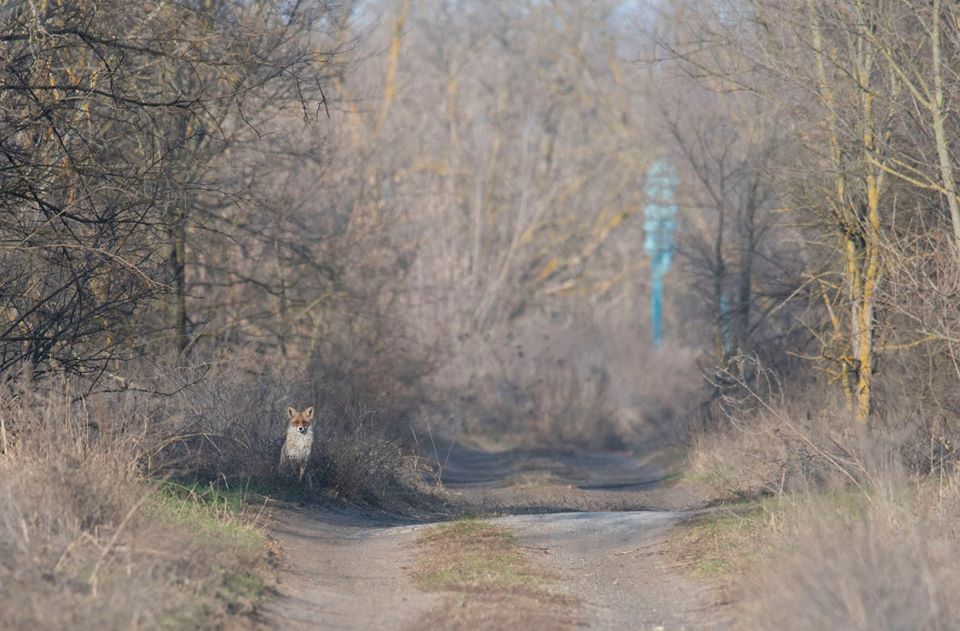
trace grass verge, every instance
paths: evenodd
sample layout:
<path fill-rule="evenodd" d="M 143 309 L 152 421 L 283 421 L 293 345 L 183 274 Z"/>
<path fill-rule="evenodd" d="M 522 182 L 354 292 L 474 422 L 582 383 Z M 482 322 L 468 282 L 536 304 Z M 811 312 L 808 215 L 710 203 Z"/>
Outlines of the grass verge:
<path fill-rule="evenodd" d="M 72 463 L 72 468 L 63 468 L 59 461 L 31 462 L 24 469 L 0 465 L 0 530 L 5 535 L 0 570 L 0 597 L 9 605 L 0 611 L 0 628 L 145 628 L 168 629 L 225 627 L 242 628 L 267 594 L 271 573 L 267 538 L 243 492 L 210 486 L 152 481 L 135 476 L 113 477 L 94 459 Z"/>
<path fill-rule="evenodd" d="M 727 507 L 711 509 L 692 518 L 675 531 L 673 548 L 676 552 L 678 562 L 689 570 L 695 577 L 705 579 L 717 579 L 727 588 L 737 572 L 762 554 L 766 515 L 763 501 L 755 500 L 739 502 Z"/>
<path fill-rule="evenodd" d="M 232 552 L 232 556 L 217 561 L 211 568 L 213 576 L 208 589 L 198 597 L 198 621 L 217 617 L 253 614 L 267 594 L 272 575 L 268 560 L 269 543 L 262 519 L 266 498 L 242 488 L 224 488 L 214 484 L 186 483 L 170 480 L 159 482 L 157 492 L 151 496 L 147 510 L 159 520 L 175 528 L 183 528 L 192 532 L 194 538 L 203 545 L 224 547 Z"/>
<path fill-rule="evenodd" d="M 952 596 L 960 582 L 960 573 L 951 561 L 960 550 L 960 530 L 955 525 L 960 485 L 953 479 L 935 485 L 925 480 L 892 479 L 868 492 L 846 488 L 817 488 L 738 502 L 701 513 L 678 530 L 672 547 L 677 560 L 697 578 L 716 584 L 718 604 L 732 604 L 745 628 L 813 629 L 826 628 L 877 629 L 914 628 L 918 629 L 955 628 L 960 614 Z"/>
<path fill-rule="evenodd" d="M 252 548 L 263 548 L 268 544 L 261 520 L 262 510 L 254 510 L 253 505 L 265 506 L 266 498 L 245 488 L 225 488 L 211 483 L 187 482 L 165 480 L 158 483 L 157 492 L 151 496 L 149 509 L 160 518 L 173 525 L 184 525 L 196 529 L 199 536 L 206 538 L 227 539 Z"/>
<path fill-rule="evenodd" d="M 511 590 L 515 589 L 548 590 L 548 578 L 536 572 L 518 548 L 511 533 L 507 529 L 476 518 L 467 518 L 434 527 L 420 539 L 420 543 L 431 548 L 433 552 L 418 578 L 421 586 L 429 590 Z"/>

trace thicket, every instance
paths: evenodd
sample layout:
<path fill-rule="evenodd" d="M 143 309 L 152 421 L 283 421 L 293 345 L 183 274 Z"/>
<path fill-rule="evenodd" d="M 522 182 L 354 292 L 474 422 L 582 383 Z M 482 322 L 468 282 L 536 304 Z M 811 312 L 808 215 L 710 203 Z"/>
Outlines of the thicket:
<path fill-rule="evenodd" d="M 956 517 L 958 406 L 956 275 L 960 258 L 960 224 L 955 177 L 960 16 L 952 2 L 820 2 L 765 0 L 760 2 L 672 3 L 658 18 L 646 57 L 678 91 L 691 106 L 664 110 L 679 159 L 686 165 L 690 204 L 704 204 L 707 217 L 680 246 L 689 272 L 702 289 L 716 344 L 705 372 L 712 396 L 703 411 L 691 462 L 696 473 L 729 495 L 774 497 L 763 505 L 760 542 L 745 552 L 763 550 L 762 582 L 741 581 L 751 625 L 793 628 L 952 628 L 958 616 L 945 595 L 957 587 L 947 563 L 959 544 L 952 523 Z"/>

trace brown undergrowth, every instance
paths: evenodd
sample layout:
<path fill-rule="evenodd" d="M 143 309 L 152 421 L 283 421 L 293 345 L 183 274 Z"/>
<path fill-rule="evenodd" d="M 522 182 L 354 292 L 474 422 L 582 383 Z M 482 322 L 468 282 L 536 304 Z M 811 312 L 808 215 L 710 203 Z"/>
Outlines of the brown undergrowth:
<path fill-rule="evenodd" d="M 203 364 L 166 371 L 159 379 L 162 389 L 175 393 L 157 404 L 152 415 L 162 419 L 172 435 L 156 453 L 153 464 L 178 476 L 207 481 L 225 478 L 236 484 L 249 485 L 264 495 L 297 501 L 339 501 L 400 511 L 431 500 L 421 482 L 424 462 L 411 457 L 410 427 L 413 422 L 415 392 L 391 391 L 388 376 L 366 374 L 359 370 L 349 380 L 317 358 L 307 371 L 264 365 L 261 357 L 237 351 L 228 365 Z M 288 405 L 298 409 L 315 406 L 313 450 L 307 469 L 310 485 L 279 475 L 278 463 L 288 421 L 284 411 Z"/>
<path fill-rule="evenodd" d="M 144 457 L 155 445 L 150 427 L 139 421 L 136 408 L 87 401 L 63 382 L 57 388 L 23 387 L 3 401 L 5 439 L 0 461 L 0 601 L 0 627 L 8 629 L 183 628 L 235 626 L 255 610 L 269 583 L 267 540 L 256 513 L 249 512 L 242 489 L 219 485 L 188 486 L 152 479 L 144 468 Z"/>
<path fill-rule="evenodd" d="M 713 488 L 719 505 L 698 515 L 675 535 L 676 558 L 698 577 L 709 577 L 720 585 L 718 600 L 735 602 L 741 629 L 947 629 L 960 627 L 960 611 L 951 595 L 960 589 L 960 574 L 952 561 L 960 552 L 960 479 L 953 467 L 952 456 L 934 436 L 923 442 L 924 426 L 921 422 L 877 422 L 869 433 L 849 431 L 839 417 L 797 415 L 780 408 L 768 408 L 765 413 L 729 430 L 699 439 L 692 453 L 690 480 Z"/>

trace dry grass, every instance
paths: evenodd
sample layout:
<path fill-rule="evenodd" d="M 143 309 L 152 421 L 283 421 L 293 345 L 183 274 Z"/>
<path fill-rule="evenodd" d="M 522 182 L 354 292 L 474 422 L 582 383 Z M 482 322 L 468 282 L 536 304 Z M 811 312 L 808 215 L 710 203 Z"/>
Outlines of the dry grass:
<path fill-rule="evenodd" d="M 756 576 L 744 582 L 744 588 L 757 596 L 745 604 L 746 619 L 753 626 L 767 626 L 786 629 L 952 629 L 960 626 L 960 612 L 954 595 L 960 586 L 960 576 L 955 563 L 960 545 L 953 523 L 957 512 L 946 522 L 928 513 L 926 508 L 906 497 L 875 498 L 864 514 L 824 514 L 803 505 L 795 508 L 800 514 L 788 520 L 772 543 L 778 551 Z M 770 581 L 775 578 L 778 588 L 772 589 Z"/>
<path fill-rule="evenodd" d="M 506 528 L 494 526 L 482 520 L 467 518 L 434 527 L 419 540 L 419 544 L 430 548 L 431 552 L 419 573 L 419 581 L 424 588 L 432 590 L 527 590 L 534 591 L 545 590 L 548 581 L 546 576 L 536 572 L 528 561 L 520 552 L 511 534 Z"/>
<path fill-rule="evenodd" d="M 862 473 L 860 444 L 844 426 L 826 417 L 789 419 L 786 423 L 780 413 L 765 412 L 754 415 L 748 422 L 735 425 L 724 431 L 697 435 L 690 453 L 690 467 L 688 475 L 695 481 L 709 485 L 721 496 L 750 497 L 762 494 L 775 494 L 805 488 L 811 484 L 817 485 L 830 484 L 841 478 L 858 483 Z"/>
<path fill-rule="evenodd" d="M 725 429 L 695 435 L 689 455 L 689 477 L 698 482 L 711 485 L 720 496 L 741 497 L 844 486 L 866 491 L 878 485 L 880 478 L 887 474 L 924 476 L 945 474 L 953 471 L 957 461 L 952 445 L 955 439 L 934 431 L 917 416 L 906 415 L 884 418 L 878 416 L 870 430 L 853 425 L 848 414 L 834 406 L 813 413 L 813 405 L 782 404 L 762 405 L 759 410 L 733 415 Z"/>
<path fill-rule="evenodd" d="M 180 628 L 212 623 L 223 616 L 252 611 L 263 591 L 267 552 L 265 534 L 242 510 L 242 502 L 208 492 L 176 493 L 143 477 L 144 455 L 150 452 L 156 436 L 151 426 L 137 421 L 136 409 L 124 406 L 122 399 L 100 403 L 79 397 L 69 384 L 61 383 L 46 389 L 33 385 L 6 392 L 1 411 L 7 430 L 7 448 L 0 458 L 0 597 L 6 605 L 0 609 L 0 628 Z"/>
<path fill-rule="evenodd" d="M 396 439 L 409 423 L 411 388 L 377 386 L 387 375 L 357 367 L 350 373 L 315 359 L 307 375 L 290 376 L 261 354 L 236 350 L 224 364 L 211 361 L 165 366 L 162 361 L 138 371 L 127 365 L 128 380 L 103 379 L 91 394 L 91 383 L 50 377 L 38 383 L 9 381 L 0 393 L 0 596 L 0 628 L 189 628 L 239 622 L 236 614 L 251 613 L 266 592 L 269 553 L 260 506 L 248 502 L 247 491 L 301 500 L 337 499 L 381 505 L 418 501 L 418 474 Z M 286 427 L 285 407 L 317 406 L 315 451 L 308 470 L 313 487 L 278 475 L 277 464 Z"/>
<path fill-rule="evenodd" d="M 935 489 L 920 489 L 907 485 L 868 495 L 849 491 L 792 493 L 731 507 L 703 515 L 679 532 L 674 547 L 679 560 L 698 578 L 713 581 L 719 586 L 719 602 L 736 602 L 741 628 L 803 630 L 826 629 L 953 629 L 960 623 L 960 611 L 953 596 L 960 585 L 960 575 L 953 560 L 960 551 L 960 533 L 955 525 L 958 514 L 960 491 L 954 480 L 934 498 Z"/>
<path fill-rule="evenodd" d="M 417 500 L 418 474 L 393 438 L 407 417 L 382 399 L 376 414 L 336 397 L 329 384 L 287 378 L 279 371 L 257 365 L 237 353 L 228 365 L 206 364 L 140 373 L 134 389 L 90 394 L 88 383 L 54 378 L 37 383 L 8 383 L 0 396 L 3 444 L 0 448 L 0 596 L 5 604 L 0 613 L 0 628 L 180 628 L 216 624 L 227 616 L 252 612 L 266 591 L 268 550 L 260 504 L 250 502 L 247 491 L 302 500 L 338 498 L 381 506 Z M 277 466 L 285 428 L 284 407 L 315 402 L 318 412 L 314 457 L 309 465 L 314 487 L 279 476 Z"/>
<path fill-rule="evenodd" d="M 734 504 L 696 520 L 680 537 L 685 559 L 697 575 L 725 579 L 724 597 L 738 601 L 744 628 L 817 629 L 947 629 L 960 627 L 960 610 L 953 596 L 960 587 L 960 574 L 954 562 L 960 552 L 960 478 L 953 470 L 953 452 L 919 420 L 877 418 L 870 434 L 852 431 L 839 415 L 792 414 L 784 407 L 766 407 L 762 413 L 746 417 L 727 431 L 699 437 L 691 455 L 691 478 L 712 485 L 719 496 Z"/>

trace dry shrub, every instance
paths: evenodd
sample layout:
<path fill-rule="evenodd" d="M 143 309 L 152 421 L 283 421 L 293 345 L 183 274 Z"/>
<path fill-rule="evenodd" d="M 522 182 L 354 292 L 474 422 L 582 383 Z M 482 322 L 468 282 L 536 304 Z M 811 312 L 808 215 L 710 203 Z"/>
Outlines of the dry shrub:
<path fill-rule="evenodd" d="M 413 461 L 404 457 L 401 447 L 395 442 L 386 438 L 376 412 L 359 409 L 348 409 L 329 419 L 321 428 L 309 470 L 320 485 L 332 489 L 341 497 L 378 504 L 388 501 L 388 494 L 410 497 L 420 487 Z"/>
<path fill-rule="evenodd" d="M 960 609 L 954 596 L 960 587 L 960 573 L 954 560 L 960 552 L 960 534 L 956 525 L 960 510 L 960 489 L 955 478 L 947 487 L 923 488 L 901 476 L 884 476 L 884 491 L 837 500 L 837 496 L 803 494 L 782 500 L 789 505 L 776 521 L 779 529 L 769 542 L 769 553 L 759 570 L 743 580 L 745 627 L 750 628 L 773 628 L 791 630 L 849 629 L 952 629 L 960 627 Z"/>
<path fill-rule="evenodd" d="M 790 397 L 776 373 L 764 367 L 756 357 L 737 355 L 711 378 L 714 391 L 710 408 L 711 420 L 691 435 L 690 468 L 695 476 L 711 482 L 723 493 L 745 496 L 847 485 L 864 490 L 876 484 L 876 478 L 889 470 L 904 470 L 920 475 L 953 470 L 956 460 L 953 450 L 957 437 L 950 433 L 945 423 L 931 423 L 923 410 L 917 410 L 914 401 L 906 400 L 912 407 L 898 409 L 891 405 L 875 411 L 867 428 L 854 422 L 848 406 L 835 390 L 800 374 L 794 374 L 789 387 Z"/>
<path fill-rule="evenodd" d="M 253 602 L 259 564 L 266 555 L 265 539 L 257 527 L 189 489 L 191 480 L 229 490 L 257 485 L 259 491 L 305 499 L 312 496 L 303 482 L 279 476 L 277 465 L 287 422 L 284 411 L 288 405 L 317 407 L 314 454 L 309 467 L 313 498 L 333 494 L 348 500 L 379 504 L 416 499 L 417 476 L 396 439 L 412 414 L 399 389 L 373 389 L 374 377 L 361 371 L 351 391 L 342 379 L 328 383 L 313 376 L 322 373 L 323 364 L 314 362 L 309 373 L 292 376 L 264 354 L 236 352 L 226 361 L 162 366 L 138 371 L 136 379 L 103 381 L 91 395 L 89 383 L 52 378 L 39 383 L 9 383 L 2 392 L 0 466 L 0 597 L 6 605 L 0 611 L 0 628 L 75 628 L 186 627 Z M 159 481 L 164 478 L 184 481 L 187 488 Z M 374 404 L 372 411 L 359 404 L 362 399 Z M 234 493 L 241 513 L 243 495 Z M 103 392 L 118 383 L 119 391 Z"/>
<path fill-rule="evenodd" d="M 158 489 L 142 478 L 143 456 L 152 450 L 158 433 L 141 421 L 129 397 L 85 398 L 68 382 L 20 385 L 4 390 L 1 413 L 6 431 L 6 444 L 0 459 L 0 600 L 0 628 L 123 628 L 191 625 L 236 603 L 231 597 L 218 598 L 228 577 L 250 571 L 265 555 L 255 528 L 238 523 L 236 533 L 250 534 L 250 539 L 206 532 L 197 522 L 175 523 L 157 500 Z"/>
<path fill-rule="evenodd" d="M 708 481 L 722 493 L 743 496 L 780 493 L 817 486 L 827 486 L 846 483 L 856 485 L 863 484 L 869 476 L 865 468 L 869 452 L 862 439 L 849 425 L 835 415 L 828 413 L 794 416 L 778 406 L 750 414 L 748 420 L 735 420 L 725 430 L 696 434 L 690 454 L 690 469 L 694 475 Z"/>
<path fill-rule="evenodd" d="M 755 410 L 732 415 L 725 429 L 695 434 L 689 455 L 691 472 L 697 477 L 710 482 L 721 495 L 749 496 L 844 486 L 862 489 L 872 489 L 889 470 L 904 471 L 917 476 L 950 474 L 956 469 L 955 436 L 945 435 L 940 424 L 928 422 L 925 417 L 909 413 L 876 415 L 870 429 L 855 427 L 843 406 L 834 404 L 814 413 L 812 394 L 790 403 L 762 404 Z"/>
<path fill-rule="evenodd" d="M 157 454 L 154 466 L 177 476 L 207 479 L 248 477 L 255 480 L 267 479 L 275 473 L 287 421 L 284 412 L 287 406 L 305 407 L 291 391 L 290 385 L 268 369 L 263 375 L 246 370 L 242 363 L 233 362 L 229 365 L 196 365 L 191 370 L 167 372 L 157 387 L 174 394 L 160 402 L 154 416 L 164 418 L 174 429 L 171 438 Z"/>
<path fill-rule="evenodd" d="M 386 501 L 393 492 L 414 492 L 419 481 L 410 460 L 403 455 L 401 439 L 413 418 L 413 400 L 395 390 L 373 388 L 369 373 L 359 372 L 349 385 L 345 375 L 329 380 L 323 377 L 333 371 L 317 358 L 304 373 L 281 369 L 279 362 L 263 362 L 263 357 L 236 353 L 229 365 L 197 365 L 192 372 L 172 371 L 163 388 L 176 393 L 165 400 L 159 414 L 174 424 L 176 438 L 167 442 L 154 465 L 167 472 L 188 478 L 242 480 L 281 494 L 289 492 L 301 498 L 308 496 L 325 497 L 329 491 L 343 499 L 373 503 Z M 289 405 L 301 410 L 310 405 L 316 407 L 313 454 L 307 470 L 313 483 L 312 491 L 295 479 L 281 476 L 277 466 L 288 422 L 284 411 Z"/>

